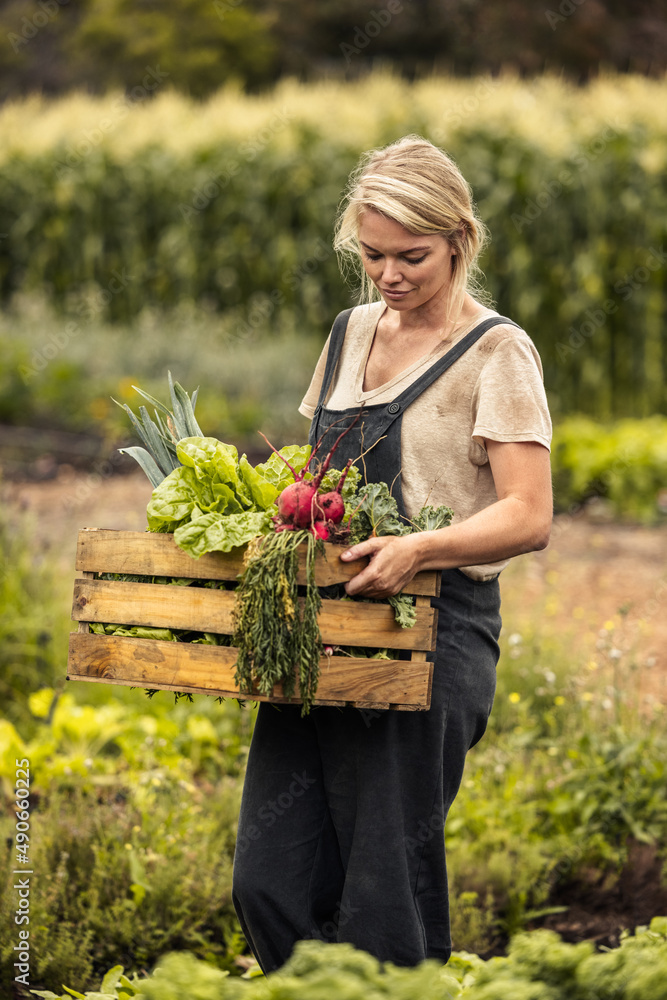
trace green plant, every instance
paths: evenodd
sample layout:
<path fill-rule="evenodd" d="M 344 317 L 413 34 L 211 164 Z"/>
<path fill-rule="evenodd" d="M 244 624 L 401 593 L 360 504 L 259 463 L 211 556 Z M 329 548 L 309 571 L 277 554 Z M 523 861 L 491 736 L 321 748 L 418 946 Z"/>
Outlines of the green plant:
<path fill-rule="evenodd" d="M 24 737 L 8 720 L 0 720 L 0 780 L 6 794 L 10 797 L 15 773 L 14 758 L 27 757 L 31 763 L 31 790 L 41 796 L 48 795 L 50 788 L 77 790 L 91 794 L 102 788 L 113 787 L 122 795 L 128 787 L 153 781 L 165 786 L 196 781 L 218 781 L 226 775 L 237 779 L 242 772 L 255 714 L 232 701 L 221 704 L 212 699 L 200 698 L 196 706 L 137 696 L 133 704 L 109 694 L 108 688 L 102 688 L 103 702 L 97 706 L 87 704 L 84 691 L 78 692 L 82 702 L 77 701 L 71 691 L 59 695 L 52 689 L 42 689 L 29 697 L 28 704 L 33 720 L 26 728 L 31 735 Z"/>
<path fill-rule="evenodd" d="M 112 968 L 105 979 L 109 1000 L 122 1000 L 121 987 L 142 1000 L 268 1000 L 312 1000 L 316 998 L 387 1000 L 498 1000 L 509 996 L 516 1000 L 648 1000 L 662 1000 L 667 969 L 667 917 L 655 917 L 649 927 L 638 927 L 634 935 L 625 934 L 618 949 L 595 954 L 591 943 L 566 944 L 551 932 L 541 930 L 516 936 L 506 957 L 484 962 L 470 954 L 454 954 L 447 968 L 434 961 L 427 961 L 415 968 L 398 968 L 389 963 L 381 965 L 375 958 L 346 944 L 324 944 L 318 941 L 299 941 L 290 960 L 278 972 L 243 983 L 184 952 L 165 955 L 149 978 L 120 983 L 121 967 Z M 45 1000 L 61 1000 L 56 994 L 41 992 Z M 71 990 L 62 1000 L 71 998 Z"/>
<path fill-rule="evenodd" d="M 266 540 L 251 542 L 246 555 L 245 568 L 238 587 L 233 643 L 239 649 L 235 680 L 242 691 L 252 692 L 255 682 L 262 693 L 270 694 L 275 684 L 280 683 L 286 696 L 293 696 L 296 679 L 294 664 L 298 664 L 300 697 L 302 701 L 302 716 L 310 711 L 319 680 L 322 643 L 317 617 L 323 600 L 315 583 L 315 555 L 323 550 L 323 543 L 306 530 L 272 532 Z M 305 547 L 306 579 L 304 601 L 300 603 L 297 578 L 300 550 Z"/>
<path fill-rule="evenodd" d="M 321 346 L 316 337 L 303 335 L 290 311 L 263 319 L 247 335 L 237 336 L 240 316 L 218 317 L 206 309 L 193 307 L 186 302 L 163 312 L 147 310 L 125 327 L 113 326 L 97 315 L 76 324 L 77 332 L 69 335 L 70 322 L 54 312 L 50 305 L 35 296 L 25 296 L 13 312 L 0 314 L 0 423 L 91 433 L 91 428 L 100 439 L 97 451 L 100 463 L 115 459 L 117 443 L 130 440 L 126 415 L 111 400 L 133 407 L 137 398 L 133 385 L 140 384 L 157 397 L 162 393 L 169 369 L 177 371 L 185 384 L 202 386 L 197 403 L 197 420 L 212 435 L 235 442 L 241 450 L 257 452 L 261 444 L 256 429 L 262 426 L 273 440 L 284 443 L 305 438 L 308 424 L 296 409 L 307 386 Z M 58 354 L 52 361 L 45 357 L 55 350 Z"/>
<path fill-rule="evenodd" d="M 53 787 L 48 795 L 33 796 L 30 823 L 30 861 L 39 878 L 31 883 L 30 912 L 31 984 L 52 989 L 66 981 L 90 988 L 102 971 L 119 962 L 132 969 L 149 968 L 165 950 L 186 948 L 227 968 L 231 961 L 226 942 L 237 927 L 231 903 L 231 864 L 241 786 L 233 779 L 223 778 L 205 787 L 183 779 L 172 781 L 166 773 L 145 771 L 133 784 L 112 788 Z M 0 992 L 7 995 L 15 974 L 13 946 L 16 942 L 14 868 L 8 847 L 3 847 L 3 877 L 0 883 Z M 11 845 L 13 825 L 8 815 L 0 825 L 4 843 Z"/>
<path fill-rule="evenodd" d="M 136 460 L 146 474 L 155 489 L 170 473 L 181 466 L 177 453 L 178 442 L 185 438 L 204 437 L 194 415 L 197 391 L 190 397 L 178 383 L 174 383 L 169 371 L 168 380 L 171 402 L 171 410 L 152 396 L 137 387 L 133 387 L 140 395 L 155 407 L 153 420 L 144 406 L 140 406 L 140 414 L 138 419 L 127 404 L 119 404 L 127 413 L 135 430 L 145 446 L 122 449 L 122 453 L 128 454 Z"/>
<path fill-rule="evenodd" d="M 451 935 L 457 951 L 473 952 L 477 954 L 489 951 L 497 939 L 497 922 L 492 889 L 487 887 L 483 896 L 476 891 L 469 889 L 457 892 L 457 882 L 451 871 L 449 877 Z"/>
<path fill-rule="evenodd" d="M 61 601 L 64 591 L 57 572 L 54 557 L 45 544 L 36 542 L 33 520 L 30 515 L 10 505 L 0 482 L 0 548 L 2 555 L 0 566 L 0 699 L 5 717 L 12 722 L 34 728 L 34 720 L 28 708 L 28 696 L 40 688 L 54 683 L 60 671 L 60 651 L 66 639 L 67 625 L 61 613 Z"/>
<path fill-rule="evenodd" d="M 601 729 L 594 725 L 592 711 L 578 716 L 570 712 L 570 723 L 560 736 L 545 739 L 518 725 L 517 732 L 504 735 L 500 744 L 489 739 L 469 756 L 461 792 L 451 809 L 446 828 L 446 841 L 453 893 L 474 891 L 480 897 L 472 903 L 480 912 L 480 922 L 489 908 L 489 893 L 498 929 L 506 939 L 525 927 L 530 921 L 551 911 L 553 890 L 583 871 L 609 873 L 615 880 L 627 859 L 627 845 L 633 840 L 654 844 L 662 851 L 667 843 L 667 798 L 664 761 L 667 745 L 660 727 L 643 725 L 643 730 Z"/>
<path fill-rule="evenodd" d="M 584 416 L 573 416 L 561 422 L 555 429 L 552 456 L 556 497 L 560 510 L 596 496 L 607 499 L 615 516 L 649 524 L 664 518 L 667 483 L 667 418 L 655 415 L 641 420 L 623 420 L 604 426 Z"/>

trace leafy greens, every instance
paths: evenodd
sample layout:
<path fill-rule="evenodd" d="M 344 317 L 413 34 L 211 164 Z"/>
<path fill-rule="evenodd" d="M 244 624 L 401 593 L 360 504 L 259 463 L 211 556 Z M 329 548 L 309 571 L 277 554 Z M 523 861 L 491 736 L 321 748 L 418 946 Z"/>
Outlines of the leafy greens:
<path fill-rule="evenodd" d="M 211 437 L 188 437 L 177 442 L 176 454 L 180 464 L 155 487 L 147 509 L 148 527 L 152 531 L 173 533 L 176 544 L 195 558 L 212 551 L 228 551 L 270 531 L 274 502 L 279 492 L 291 479 L 291 473 L 276 455 L 256 467 L 252 466 L 244 455 L 239 459 L 236 448 Z M 310 456 L 310 445 L 285 447 L 281 452 L 297 470 L 302 469 Z"/>
<path fill-rule="evenodd" d="M 350 545 L 354 544 L 375 536 L 393 535 L 398 536 L 409 534 L 418 531 L 434 530 L 450 525 L 453 514 L 451 508 L 444 506 L 436 507 L 424 506 L 414 519 L 407 521 L 401 518 L 396 500 L 391 494 L 386 483 L 380 482 L 360 487 L 352 503 L 356 504 L 356 511 L 350 523 Z"/>

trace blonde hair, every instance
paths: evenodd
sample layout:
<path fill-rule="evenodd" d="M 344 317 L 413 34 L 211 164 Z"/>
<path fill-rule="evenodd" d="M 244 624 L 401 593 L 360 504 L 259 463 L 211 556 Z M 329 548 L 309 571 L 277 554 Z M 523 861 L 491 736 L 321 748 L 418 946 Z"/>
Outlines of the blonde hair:
<path fill-rule="evenodd" d="M 453 160 L 431 142 L 415 135 L 409 135 L 383 148 L 365 153 L 350 178 L 336 221 L 334 244 L 342 271 L 346 273 L 350 264 L 358 272 L 361 261 L 361 248 L 358 236 L 360 217 L 365 210 L 372 209 L 397 222 L 413 234 L 426 235 L 442 234 L 456 253 L 452 258 L 452 282 L 447 314 L 457 316 L 467 290 L 487 305 L 492 301 L 479 283 L 480 271 L 476 261 L 487 240 L 487 229 L 474 211 L 471 189 Z M 379 294 L 362 266 L 359 302 L 369 302 L 379 298 Z"/>

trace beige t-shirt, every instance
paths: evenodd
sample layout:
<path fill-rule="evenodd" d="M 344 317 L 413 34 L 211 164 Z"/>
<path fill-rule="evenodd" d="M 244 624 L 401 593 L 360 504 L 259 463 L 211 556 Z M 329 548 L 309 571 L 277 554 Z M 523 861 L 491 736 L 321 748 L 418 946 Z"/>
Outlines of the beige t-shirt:
<path fill-rule="evenodd" d="M 483 440 L 508 441 L 536 441 L 550 448 L 551 424 L 542 378 L 542 367 L 536 348 L 525 332 L 507 323 L 491 328 L 403 412 L 401 444 L 402 497 L 408 516 L 415 516 L 424 504 L 450 506 L 454 511 L 453 523 L 460 522 L 498 500 Z M 368 392 L 363 390 L 364 373 L 377 325 L 386 306 L 383 301 L 355 308 L 349 318 L 344 344 L 326 403 L 328 409 L 338 410 L 391 402 L 479 322 L 498 313 L 481 306 L 473 322 L 385 384 Z M 315 370 L 314 377 L 298 411 L 312 420 L 318 401 L 329 347 L 328 338 Z M 463 568 L 475 580 L 493 579 L 508 563 L 504 561 Z"/>

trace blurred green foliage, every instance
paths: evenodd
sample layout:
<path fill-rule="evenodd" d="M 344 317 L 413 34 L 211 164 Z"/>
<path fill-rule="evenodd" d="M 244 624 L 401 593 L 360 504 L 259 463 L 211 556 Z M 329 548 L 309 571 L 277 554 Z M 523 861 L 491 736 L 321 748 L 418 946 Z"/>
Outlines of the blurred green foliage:
<path fill-rule="evenodd" d="M 0 76 L 5 93 L 24 93 L 34 90 L 57 93 L 74 87 L 100 92 L 118 86 L 126 91 L 131 100 L 145 100 L 168 79 L 169 85 L 199 98 L 210 93 L 231 79 L 253 88 L 271 81 L 277 74 L 277 48 L 270 32 L 272 17 L 245 0 L 169 0 L 159 3 L 146 0 L 138 4 L 122 0 L 84 0 L 71 6 L 67 0 L 46 0 L 28 5 L 18 0 L 7 0 L 0 11 L 0 28 L 6 43 Z"/>
<path fill-rule="evenodd" d="M 629 841 L 664 844 L 667 831 L 664 754 L 667 747 L 657 725 L 644 737 L 622 727 L 576 737 L 574 724 L 579 712 L 570 697 L 554 710 L 554 693 L 548 705 L 544 698 L 524 697 L 522 708 L 514 713 L 515 726 L 495 745 L 470 759 L 462 792 L 456 801 L 447 823 L 447 845 L 452 895 L 453 935 L 461 946 L 484 951 L 501 932 L 510 937 L 547 911 L 556 893 L 584 872 L 607 872 L 613 882 L 627 861 Z M 538 734 L 548 715 L 559 717 L 568 733 Z M 480 918 L 485 911 L 496 915 L 491 924 L 468 927 L 472 913 Z M 589 726 L 595 713 L 585 711 L 579 721 Z M 471 892 L 476 894 L 467 913 L 464 902 Z M 459 898 L 463 897 L 463 911 L 459 913 Z"/>
<path fill-rule="evenodd" d="M 26 700 L 32 691 L 51 684 L 63 673 L 65 648 L 68 624 L 62 613 L 65 591 L 47 547 L 33 543 L 34 520 L 9 504 L 0 483 L 0 648 L 0 700 L 3 716 L 15 723 L 21 723 L 34 730 Z"/>
<path fill-rule="evenodd" d="M 31 798 L 29 861 L 32 870 L 40 874 L 31 884 L 30 913 L 31 985 L 57 988 L 62 982 L 90 983 L 103 970 L 118 962 L 135 969 L 150 968 L 165 950 L 187 948 L 225 968 L 231 960 L 227 950 L 234 937 L 236 923 L 231 901 L 231 867 L 240 794 L 239 782 L 223 778 L 210 785 L 179 779 L 162 765 L 146 769 L 126 783 L 86 788 L 70 776 L 51 777 L 51 789 Z M 0 824 L 3 836 L 3 875 L 0 881 L 0 988 L 3 996 L 11 996 L 18 928 L 14 924 L 16 868 L 12 851 L 14 819 L 8 808 Z M 136 745 L 152 738 L 137 727 Z"/>
<path fill-rule="evenodd" d="M 0 242 L 0 295 L 6 304 L 21 291 L 43 294 L 70 318 L 70 340 L 85 336 L 89 325 L 105 318 L 128 324 L 147 309 L 167 310 L 185 302 L 218 312 L 234 339 L 289 329 L 305 339 L 323 338 L 337 312 L 353 300 L 343 287 L 331 246 L 333 217 L 348 173 L 363 148 L 416 130 L 447 146 L 468 179 L 493 237 L 482 263 L 499 310 L 523 325 L 540 349 L 552 410 L 557 416 L 577 411 L 605 419 L 667 410 L 667 352 L 664 337 L 667 188 L 663 118 L 653 103 L 663 96 L 656 84 L 600 85 L 579 99 L 555 82 L 520 86 L 507 81 L 476 81 L 458 89 L 450 80 L 409 87 L 379 76 L 359 87 L 291 88 L 255 104 L 228 95 L 218 109 L 201 110 L 167 94 L 152 103 L 155 110 L 125 108 L 122 120 L 111 105 L 73 102 L 37 109 L 8 106 L 0 128 L 7 136 L 0 182 L 0 205 L 9 235 Z M 359 104 L 381 99 L 384 90 L 392 111 L 379 111 L 360 129 Z M 43 371 L 51 346 L 44 357 L 28 358 L 18 373 L 23 379 Z M 25 118 L 43 122 L 47 132 L 26 132 Z M 70 116 L 89 125 L 65 128 Z M 55 350 L 62 361 L 71 357 L 70 349 Z M 8 376 L 20 391 L 15 371 Z"/>
<path fill-rule="evenodd" d="M 273 75 L 276 49 L 269 32 L 271 18 L 253 11 L 247 2 L 216 0 L 170 0 L 137 4 L 127 0 L 88 1 L 77 29 L 66 44 L 77 60 L 82 78 L 95 89 L 123 86 L 131 95 L 134 87 L 153 91 L 167 80 L 170 86 L 183 90 L 198 98 L 205 96 L 231 78 L 253 86 L 268 82 Z"/>
<path fill-rule="evenodd" d="M 571 417 L 561 422 L 555 429 L 552 456 L 555 495 L 560 509 L 570 508 L 592 498 L 605 498 L 614 517 L 647 524 L 654 523 L 667 515 L 667 418 L 658 415 L 642 420 L 622 420 L 610 425 L 602 425 L 586 417 Z"/>
<path fill-rule="evenodd" d="M 208 94 L 231 76 L 253 89 L 286 75 L 309 79 L 325 76 L 355 77 L 378 65 L 390 65 L 407 78 L 442 70 L 464 76 L 510 69 L 523 77 L 550 69 L 581 82 L 605 68 L 659 75 L 666 67 L 662 32 L 663 12 L 660 0 L 646 0 L 635 6 L 606 0 L 593 4 L 561 3 L 549 8 L 536 0 L 511 0 L 490 7 L 461 0 L 436 3 L 425 0 L 323 0 L 305 5 L 301 0 L 146 0 L 134 4 L 121 0 L 37 0 L 29 5 L 19 0 L 5 0 L 0 7 L 0 32 L 6 40 L 0 78 L 3 92 L 22 93 L 33 90 L 56 94 L 74 86 L 100 92 L 119 81 L 130 90 L 145 71 L 146 63 L 156 60 L 171 71 L 173 85 L 198 96 Z"/>
<path fill-rule="evenodd" d="M 168 370 L 191 391 L 200 386 L 196 415 L 201 427 L 208 434 L 264 454 L 267 450 L 257 433 L 261 428 L 277 446 L 305 440 L 309 422 L 296 411 L 311 377 L 321 346 L 315 338 L 303 338 L 277 315 L 274 324 L 264 321 L 242 338 L 235 338 L 232 318 L 184 306 L 165 313 L 146 310 L 138 320 L 123 328 L 99 321 L 80 325 L 75 333 L 68 332 L 69 322 L 35 299 L 14 314 L 0 313 L 0 423 L 91 433 L 104 439 L 100 459 L 112 455 L 112 442 L 136 440 L 126 414 L 111 398 L 136 408 L 142 401 L 132 387 L 138 384 L 159 398 L 163 395 Z"/>
<path fill-rule="evenodd" d="M 165 950 L 186 947 L 226 968 L 241 947 L 231 900 L 231 869 L 242 777 L 255 714 L 231 701 L 220 706 L 212 698 L 174 705 L 171 697 L 147 699 L 143 693 L 117 687 L 111 697 L 107 686 L 74 685 L 65 693 L 43 686 L 24 701 L 33 721 L 15 726 L 0 718 L 0 785 L 5 807 L 0 825 L 5 874 L 0 880 L 0 992 L 8 996 L 15 973 L 13 945 L 16 941 L 13 839 L 15 825 L 12 804 L 16 760 L 27 758 L 30 772 L 30 869 L 39 873 L 30 897 L 31 984 L 56 986 L 66 980 L 86 982 L 117 961 L 136 969 L 150 967 Z"/>

